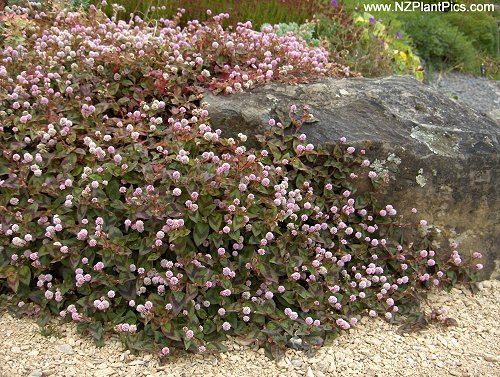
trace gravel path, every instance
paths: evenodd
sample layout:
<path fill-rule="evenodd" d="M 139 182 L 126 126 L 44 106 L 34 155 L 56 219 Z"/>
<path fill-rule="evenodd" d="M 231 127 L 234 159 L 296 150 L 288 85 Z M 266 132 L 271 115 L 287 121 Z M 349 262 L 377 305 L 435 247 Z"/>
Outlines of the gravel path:
<path fill-rule="evenodd" d="M 311 359 L 298 351 L 288 350 L 285 358 L 277 363 L 269 360 L 263 355 L 263 350 L 254 350 L 239 346 L 233 342 L 229 344 L 230 352 L 217 355 L 194 355 L 178 351 L 162 366 L 155 356 L 144 354 L 135 356 L 123 350 L 117 338 L 111 337 L 103 348 L 96 348 L 90 340 L 77 334 L 73 323 L 55 327 L 60 336 L 43 337 L 32 319 L 14 319 L 4 311 L 0 315 L 0 377 L 28 376 L 32 377 L 57 376 L 118 376 L 157 377 L 232 376 L 281 376 L 330 377 L 369 376 L 373 377 L 390 376 L 472 376 L 491 377 L 500 376 L 500 330 L 498 323 L 500 316 L 500 280 L 478 283 L 480 290 L 475 296 L 465 290 L 453 289 L 450 293 L 432 292 L 429 300 L 435 309 L 447 308 L 450 316 L 458 321 L 458 327 L 432 326 L 423 332 L 401 335 L 397 333 L 396 328 L 381 320 L 363 319 L 358 327 L 338 338 L 332 346 L 323 347 Z"/>
<path fill-rule="evenodd" d="M 500 81 L 491 80 L 478 76 L 456 73 L 449 73 L 437 74 L 430 84 L 433 87 L 439 92 L 460 102 L 494 119 L 500 126 Z"/>

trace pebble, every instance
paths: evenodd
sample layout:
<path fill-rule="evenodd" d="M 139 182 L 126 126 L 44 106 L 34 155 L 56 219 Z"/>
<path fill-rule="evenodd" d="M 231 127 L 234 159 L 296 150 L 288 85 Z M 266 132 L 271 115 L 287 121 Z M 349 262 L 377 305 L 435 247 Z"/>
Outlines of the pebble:
<path fill-rule="evenodd" d="M 61 352 L 67 354 L 73 354 L 74 352 L 72 346 L 68 344 L 64 343 L 56 345 L 56 349 Z"/>
<path fill-rule="evenodd" d="M 145 362 L 142 360 L 135 360 L 133 361 L 132 361 L 127 365 L 132 366 L 143 365 Z"/>
<path fill-rule="evenodd" d="M 442 368 L 444 367 L 444 363 L 442 361 L 438 360 L 437 360 L 435 361 L 434 362 L 434 363 L 437 367 Z"/>
<path fill-rule="evenodd" d="M 277 367 L 280 369 L 286 369 L 287 367 L 287 363 L 285 359 L 283 358 L 277 362 Z"/>
<path fill-rule="evenodd" d="M 115 370 L 112 368 L 104 368 L 106 369 L 101 369 L 96 371 L 95 374 L 96 377 L 104 377 L 109 376 L 115 373 Z"/>
<path fill-rule="evenodd" d="M 382 345 L 382 341 L 377 338 L 372 337 L 368 337 L 366 340 L 367 343 L 377 346 L 381 346 Z"/>
<path fill-rule="evenodd" d="M 303 364 L 301 360 L 299 359 L 293 359 L 292 358 L 291 363 L 294 368 L 300 368 L 302 365 Z"/>
<path fill-rule="evenodd" d="M 480 282 L 482 283 L 484 288 L 486 289 L 490 289 L 492 287 L 492 283 L 489 281 L 482 281 L 484 282 Z"/>
<path fill-rule="evenodd" d="M 495 362 L 495 363 L 500 361 L 500 357 L 496 356 L 488 355 L 482 355 L 483 359 L 489 362 Z"/>

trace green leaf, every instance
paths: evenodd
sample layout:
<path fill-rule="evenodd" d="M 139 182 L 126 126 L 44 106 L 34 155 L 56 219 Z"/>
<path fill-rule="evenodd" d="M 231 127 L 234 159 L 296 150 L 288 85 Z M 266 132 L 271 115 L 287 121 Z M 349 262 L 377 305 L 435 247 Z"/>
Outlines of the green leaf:
<path fill-rule="evenodd" d="M 203 333 L 206 334 L 210 334 L 215 331 L 217 330 L 215 323 L 211 320 L 206 320 L 203 324 Z"/>
<path fill-rule="evenodd" d="M 60 169 L 61 168 L 63 172 L 67 173 L 71 171 L 75 168 L 77 160 L 77 155 L 74 153 L 70 152 L 70 154 L 65 158 L 63 160 L 60 165 Z"/>
<path fill-rule="evenodd" d="M 233 231 L 229 233 L 229 237 L 234 240 L 237 241 L 239 240 L 240 236 L 240 231 Z"/>
<path fill-rule="evenodd" d="M 216 64 L 221 67 L 223 67 L 226 63 L 228 58 L 222 55 L 217 54 L 216 59 Z"/>
<path fill-rule="evenodd" d="M 294 304 L 295 302 L 295 296 L 293 291 L 286 291 L 280 296 L 289 304 Z M 279 295 L 278 297 L 280 297 Z"/>
<path fill-rule="evenodd" d="M 111 200 L 116 200 L 120 198 L 121 194 L 119 191 L 119 183 L 117 179 L 112 179 L 108 184 L 105 189 L 106 193 Z"/>
<path fill-rule="evenodd" d="M 301 159 L 297 159 L 293 161 L 291 165 L 293 165 L 291 166 L 297 170 L 299 170 L 306 171 L 307 169 L 306 165 L 299 160 Z"/>
<path fill-rule="evenodd" d="M 297 188 L 302 188 L 305 181 L 305 176 L 299 173 L 297 176 L 295 183 Z"/>
<path fill-rule="evenodd" d="M 17 292 L 19 285 L 19 275 L 14 266 L 8 266 L 4 271 L 2 275 L 6 277 L 8 286 L 15 292 Z"/>
<path fill-rule="evenodd" d="M 356 197 L 355 208 L 360 209 L 360 208 L 364 208 L 368 205 L 368 201 L 366 197 L 364 195 Z"/>
<path fill-rule="evenodd" d="M 311 117 L 309 118 L 305 120 L 304 119 L 304 123 L 308 124 L 312 123 L 316 123 L 320 121 L 320 120 L 314 117 Z"/>
<path fill-rule="evenodd" d="M 125 105 L 130 103 L 131 101 L 131 99 L 127 97 L 120 97 L 122 98 L 118 99 L 117 103 L 120 104 Z"/>
<path fill-rule="evenodd" d="M 256 222 L 252 224 L 252 234 L 256 237 L 262 237 L 264 234 L 266 230 L 266 226 L 264 223 L 260 222 Z"/>
<path fill-rule="evenodd" d="M 260 272 L 266 279 L 273 282 L 278 283 L 278 275 L 274 269 L 272 267 L 270 263 L 261 263 L 259 266 Z"/>
<path fill-rule="evenodd" d="M 265 353 L 265 354 L 269 359 L 276 360 L 281 360 L 284 356 L 284 350 L 282 346 L 274 343 L 266 343 L 264 347 Z"/>
<path fill-rule="evenodd" d="M 216 205 L 213 202 L 213 198 L 209 195 L 201 195 L 198 199 L 198 201 L 199 211 L 202 216 L 207 217 L 207 218 L 213 214 L 215 209 L 216 209 Z"/>
<path fill-rule="evenodd" d="M 169 233 L 169 239 L 171 242 L 179 238 L 182 238 L 187 236 L 191 231 L 190 229 L 184 228 L 180 228 L 182 229 L 177 229 Z"/>
<path fill-rule="evenodd" d="M 0 175 L 2 175 L 9 174 L 10 170 L 9 165 L 6 160 L 0 160 Z"/>
<path fill-rule="evenodd" d="M 222 214 L 217 212 L 213 212 L 208 218 L 208 220 L 210 227 L 215 231 L 217 232 L 222 229 L 221 228 L 222 223 L 223 219 L 223 215 Z"/>
<path fill-rule="evenodd" d="M 24 265 L 19 269 L 18 276 L 19 274 L 19 279 L 24 285 L 29 286 L 31 281 L 31 270 L 29 266 L 25 265 Z"/>
<path fill-rule="evenodd" d="M 143 239 L 140 239 L 139 251 L 139 255 L 143 256 L 144 255 L 148 254 L 151 250 L 151 247 L 146 238 L 141 238 Z"/>
<path fill-rule="evenodd" d="M 207 238 L 209 234 L 210 228 L 208 224 L 204 222 L 200 222 L 195 225 L 193 235 L 195 243 L 196 246 L 200 246 L 203 242 Z"/>
<path fill-rule="evenodd" d="M 189 347 L 190 349 L 192 343 L 192 339 L 190 339 L 184 338 L 183 340 L 185 348 L 185 350 L 189 350 Z"/>
<path fill-rule="evenodd" d="M 122 282 L 118 288 L 118 291 L 123 298 L 130 301 L 130 300 L 134 300 L 136 298 L 137 292 L 135 281 L 136 281 L 134 276 L 130 273 L 126 273 L 127 280 L 125 280 L 126 278 L 120 276 L 120 281 Z"/>
<path fill-rule="evenodd" d="M 447 275 L 450 279 L 453 285 L 454 284 L 455 284 L 457 280 L 457 276 L 456 272 L 452 271 L 447 271 Z"/>
<path fill-rule="evenodd" d="M 46 312 L 40 316 L 37 320 L 37 325 L 43 328 L 48 324 L 51 318 L 51 314 Z"/>
<path fill-rule="evenodd" d="M 290 259 L 290 265 L 293 267 L 299 267 L 304 263 L 304 259 L 297 255 L 293 255 Z"/>
<path fill-rule="evenodd" d="M 242 215 L 235 215 L 233 219 L 233 221 L 232 226 L 234 230 L 238 230 L 242 228 L 245 224 L 244 216 Z"/>
<path fill-rule="evenodd" d="M 119 89 L 120 84 L 119 82 L 115 82 L 111 84 L 108 89 L 108 95 L 111 96 L 115 96 L 117 93 Z"/>
<path fill-rule="evenodd" d="M 114 242 L 118 241 L 123 238 L 123 234 L 119 228 L 112 226 L 108 229 L 108 237 L 110 240 L 114 240 Z"/>
<path fill-rule="evenodd" d="M 295 287 L 296 294 L 305 299 L 308 299 L 312 297 L 310 293 L 302 286 L 299 284 L 295 284 L 294 289 Z"/>
<path fill-rule="evenodd" d="M 275 145 L 271 143 L 270 142 L 267 146 L 268 148 L 271 152 L 273 156 L 275 161 L 277 161 L 281 160 L 282 156 L 280 149 Z"/>
<path fill-rule="evenodd" d="M 103 330 L 102 323 L 100 322 L 94 322 L 89 325 L 88 328 L 90 334 L 94 339 L 97 346 L 100 347 L 104 345 Z"/>
<path fill-rule="evenodd" d="M 306 159 L 310 162 L 314 162 L 317 158 L 318 157 L 314 154 L 308 154 L 307 156 L 306 154 Z"/>
<path fill-rule="evenodd" d="M 172 291 L 171 300 L 172 307 L 172 311 L 173 315 L 176 315 L 180 313 L 180 312 L 184 307 L 185 302 L 184 297 L 185 299 L 185 293 L 183 292 L 176 291 Z"/>
<path fill-rule="evenodd" d="M 259 311 L 263 312 L 269 316 L 270 318 L 276 317 L 277 314 L 276 305 L 273 299 L 269 299 L 271 300 L 267 300 L 259 307 Z"/>
<path fill-rule="evenodd" d="M 154 261 L 159 259 L 161 255 L 161 251 L 157 250 L 150 253 L 149 254 L 147 258 L 148 261 Z"/>

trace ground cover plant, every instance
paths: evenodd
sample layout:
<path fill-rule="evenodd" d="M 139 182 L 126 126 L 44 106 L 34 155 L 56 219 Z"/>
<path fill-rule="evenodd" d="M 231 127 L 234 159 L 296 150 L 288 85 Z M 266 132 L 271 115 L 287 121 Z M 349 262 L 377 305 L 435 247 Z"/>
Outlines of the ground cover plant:
<path fill-rule="evenodd" d="M 181 22 L 181 26 L 189 19 L 206 20 L 205 8 L 213 9 L 215 13 L 230 12 L 230 18 L 224 21 L 223 26 L 235 26 L 237 22 L 250 20 L 257 30 L 264 24 L 292 24 L 284 27 L 287 31 L 293 31 L 308 38 L 313 27 L 312 40 L 327 39 L 326 46 L 338 61 L 367 77 L 395 74 L 413 74 L 417 79 L 422 80 L 424 64 L 431 74 L 436 70 L 457 70 L 478 75 L 482 63 L 487 66 L 487 77 L 498 79 L 498 39 L 497 24 L 498 12 L 446 12 L 436 13 L 381 11 L 365 12 L 364 5 L 378 3 L 390 4 L 394 1 L 384 0 L 376 2 L 369 0 L 344 1 L 340 0 L 270 0 L 266 1 L 188 0 L 163 1 L 157 0 L 143 0 L 137 1 L 119 0 L 119 6 L 108 4 L 104 8 L 109 16 L 114 14 L 119 18 L 127 20 L 132 11 L 145 19 L 166 18 L 174 16 L 178 7 L 186 8 L 186 15 Z M 88 9 L 89 4 L 100 4 L 99 0 L 70 0 L 73 9 L 80 7 Z M 27 0 L 8 0 L 9 4 L 25 4 Z M 425 61 L 421 66 L 419 57 Z"/>
<path fill-rule="evenodd" d="M 292 83 L 326 75 L 347 76 L 350 70 L 331 61 L 325 49 L 312 47 L 291 35 L 279 37 L 269 28 L 257 33 L 248 22 L 229 32 L 220 26 L 227 14 L 214 15 L 206 24 L 193 20 L 182 28 L 177 24 L 182 12 L 173 19 L 146 23 L 136 16 L 128 22 L 109 19 L 92 5 L 87 12 L 13 7 L 0 14 L 3 23 L 0 56 L 0 292 L 3 302 L 15 315 L 37 315 L 42 326 L 54 314 L 88 332 L 102 345 L 104 333 L 116 331 L 128 348 L 168 355 L 173 346 L 200 353 L 221 350 L 228 333 L 243 343 L 264 345 L 269 356 L 280 357 L 284 345 L 309 350 L 357 324 L 362 315 L 381 316 L 392 322 L 424 324 L 432 319 L 447 322 L 443 310 L 426 315 L 419 305 L 427 289 L 434 286 L 448 288 L 458 281 L 471 281 L 481 267 L 478 252 L 470 259 L 461 257 L 456 243 L 448 250 L 434 251 L 426 222 L 413 210 L 407 209 L 408 223 L 402 222 L 398 211 L 390 204 L 378 206 L 369 193 L 356 193 L 357 181 L 368 180 L 375 188 L 385 181 L 372 170 L 365 152 L 348 145 L 343 137 L 331 151 L 310 145 L 299 129 L 313 120 L 306 106 L 293 107 L 279 119 L 268 119 L 272 130 L 261 138 L 262 148 L 247 150 L 243 133 L 236 140 L 223 137 L 200 98 L 205 89 L 227 96 L 273 79 Z M 413 224 L 421 229 L 422 237 L 408 240 L 406 229 Z"/>

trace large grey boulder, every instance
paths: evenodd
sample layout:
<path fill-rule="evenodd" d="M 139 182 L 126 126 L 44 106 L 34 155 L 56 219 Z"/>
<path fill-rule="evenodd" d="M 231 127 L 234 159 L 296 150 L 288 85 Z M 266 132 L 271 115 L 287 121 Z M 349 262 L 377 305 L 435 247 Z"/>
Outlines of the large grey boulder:
<path fill-rule="evenodd" d="M 484 77 L 454 72 L 449 73 L 441 73 L 434 78 L 431 84 L 437 91 L 451 98 L 476 110 L 480 113 L 488 116 L 494 120 L 500 127 L 500 81 L 490 80 Z"/>
<path fill-rule="evenodd" d="M 500 189 L 499 175 L 500 128 L 489 118 L 444 96 L 410 77 L 400 76 L 377 79 L 356 78 L 350 79 L 323 79 L 315 83 L 292 85 L 273 83 L 250 91 L 230 96 L 206 94 L 203 101 L 207 102 L 212 125 L 223 130 L 223 136 L 234 137 L 241 132 L 249 136 L 250 145 L 257 145 L 252 135 L 264 133 L 268 120 L 280 113 L 287 113 L 291 105 L 309 105 L 310 111 L 319 122 L 304 125 L 301 130 L 313 144 L 337 143 L 344 135 L 350 144 L 367 149 L 367 153 L 377 169 L 385 169 L 393 173 L 394 179 L 391 183 L 390 190 L 382 199 L 407 213 L 413 206 L 418 208 L 420 216 L 436 226 L 441 235 L 442 244 L 454 239 L 458 242 L 462 253 L 482 252 L 487 258 L 483 275 L 499 278 L 500 274 Z"/>

